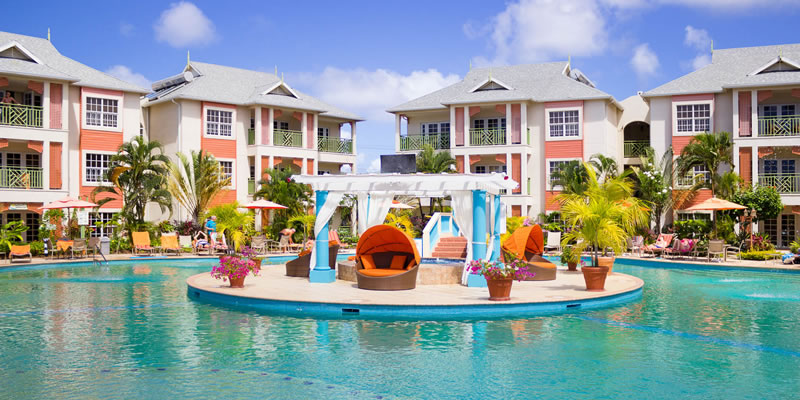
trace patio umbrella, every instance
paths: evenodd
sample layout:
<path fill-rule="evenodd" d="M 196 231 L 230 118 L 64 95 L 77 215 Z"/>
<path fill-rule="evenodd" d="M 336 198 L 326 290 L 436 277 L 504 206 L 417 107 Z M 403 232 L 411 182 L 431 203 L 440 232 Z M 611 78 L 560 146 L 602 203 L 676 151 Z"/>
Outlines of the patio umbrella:
<path fill-rule="evenodd" d="M 397 201 L 393 199 L 392 203 L 391 208 L 402 209 L 414 209 L 414 207 Z"/>
<path fill-rule="evenodd" d="M 686 211 L 690 211 L 711 210 L 711 211 L 722 210 L 747 209 L 747 207 L 722 199 L 713 197 L 700 203 L 687 208 Z"/>
<path fill-rule="evenodd" d="M 245 208 L 252 209 L 287 209 L 288 207 L 272 202 L 262 199 L 251 202 L 245 205 Z"/>
<path fill-rule="evenodd" d="M 70 197 L 66 197 L 47 204 L 38 209 L 62 209 L 67 208 L 69 209 L 76 208 L 80 209 L 85 208 L 90 208 L 97 207 L 97 204 L 82 200 Z"/>

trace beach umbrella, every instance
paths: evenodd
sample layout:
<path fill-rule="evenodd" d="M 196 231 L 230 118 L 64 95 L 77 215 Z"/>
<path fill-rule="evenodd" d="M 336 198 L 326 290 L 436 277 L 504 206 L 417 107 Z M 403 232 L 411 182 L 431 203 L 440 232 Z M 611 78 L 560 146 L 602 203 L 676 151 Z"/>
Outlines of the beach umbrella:
<path fill-rule="evenodd" d="M 741 205 L 737 204 L 720 198 L 712 197 L 700 203 L 687 208 L 686 211 L 694 211 L 709 210 L 713 211 L 720 210 L 726 210 L 745 209 L 748 207 Z"/>
<path fill-rule="evenodd" d="M 66 197 L 47 204 L 39 209 L 62 209 L 67 208 L 69 209 L 76 208 L 80 209 L 85 208 L 93 208 L 98 206 L 97 204 L 82 200 L 70 197 Z"/>
<path fill-rule="evenodd" d="M 262 199 L 251 202 L 245 205 L 245 208 L 252 209 L 287 209 L 288 207 L 269 201 Z"/>
<path fill-rule="evenodd" d="M 391 208 L 400 209 L 414 209 L 414 207 L 397 201 L 393 199 L 392 203 Z"/>

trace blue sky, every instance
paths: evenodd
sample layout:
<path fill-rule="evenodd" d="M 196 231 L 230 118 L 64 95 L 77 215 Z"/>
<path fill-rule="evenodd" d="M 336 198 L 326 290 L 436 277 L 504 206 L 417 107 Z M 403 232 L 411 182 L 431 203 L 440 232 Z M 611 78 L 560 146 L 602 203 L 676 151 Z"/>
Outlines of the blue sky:
<path fill-rule="evenodd" d="M 544 62 L 572 58 L 573 66 L 588 75 L 600 88 L 621 100 L 641 90 L 647 90 L 689 72 L 709 61 L 712 40 L 716 49 L 797 42 L 795 24 L 800 13 L 800 1 L 772 0 L 767 7 L 755 0 L 517 0 L 508 2 L 462 0 L 385 2 L 377 1 L 314 2 L 212 1 L 176 2 L 53 2 L 44 6 L 39 2 L 14 2 L 4 5 L 5 14 L 25 17 L 3 19 L 0 30 L 45 37 L 49 27 L 55 44 L 62 54 L 135 83 L 144 84 L 179 72 L 185 63 L 187 49 L 194 60 L 272 72 L 276 65 L 290 85 L 369 119 L 358 126 L 359 173 L 377 165 L 377 156 L 394 152 L 393 119 L 382 110 L 459 80 L 467 71 L 471 61 L 474 66 Z"/>

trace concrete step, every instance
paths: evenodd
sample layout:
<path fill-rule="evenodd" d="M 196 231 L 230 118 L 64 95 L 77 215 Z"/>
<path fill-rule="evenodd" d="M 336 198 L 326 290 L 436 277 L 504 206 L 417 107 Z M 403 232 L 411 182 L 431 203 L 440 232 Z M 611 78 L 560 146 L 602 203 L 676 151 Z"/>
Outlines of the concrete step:
<path fill-rule="evenodd" d="M 467 242 L 466 238 L 460 237 L 443 237 L 438 241 L 443 242 L 461 242 L 465 243 Z"/>
<path fill-rule="evenodd" d="M 432 255 L 433 258 L 449 258 L 462 259 L 466 258 L 466 253 L 444 253 L 434 252 Z"/>

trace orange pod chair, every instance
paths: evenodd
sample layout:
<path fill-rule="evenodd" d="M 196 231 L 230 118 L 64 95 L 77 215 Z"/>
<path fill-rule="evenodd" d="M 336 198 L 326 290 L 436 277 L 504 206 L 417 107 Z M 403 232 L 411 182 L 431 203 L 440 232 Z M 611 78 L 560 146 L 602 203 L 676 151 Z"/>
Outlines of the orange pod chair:
<path fill-rule="evenodd" d="M 358 287 L 362 289 L 377 290 L 406 290 L 415 289 L 420 257 L 413 239 L 396 227 L 388 225 L 377 225 L 368 229 L 359 239 L 356 249 L 356 271 Z"/>
<path fill-rule="evenodd" d="M 523 259 L 528 265 L 529 271 L 535 273 L 534 277 L 525 279 L 539 281 L 556 279 L 556 265 L 542 257 L 544 250 L 544 241 L 542 229 L 538 224 L 532 226 L 523 226 L 514 231 L 501 245 L 501 249 L 504 262 L 508 262 L 513 258 Z"/>

